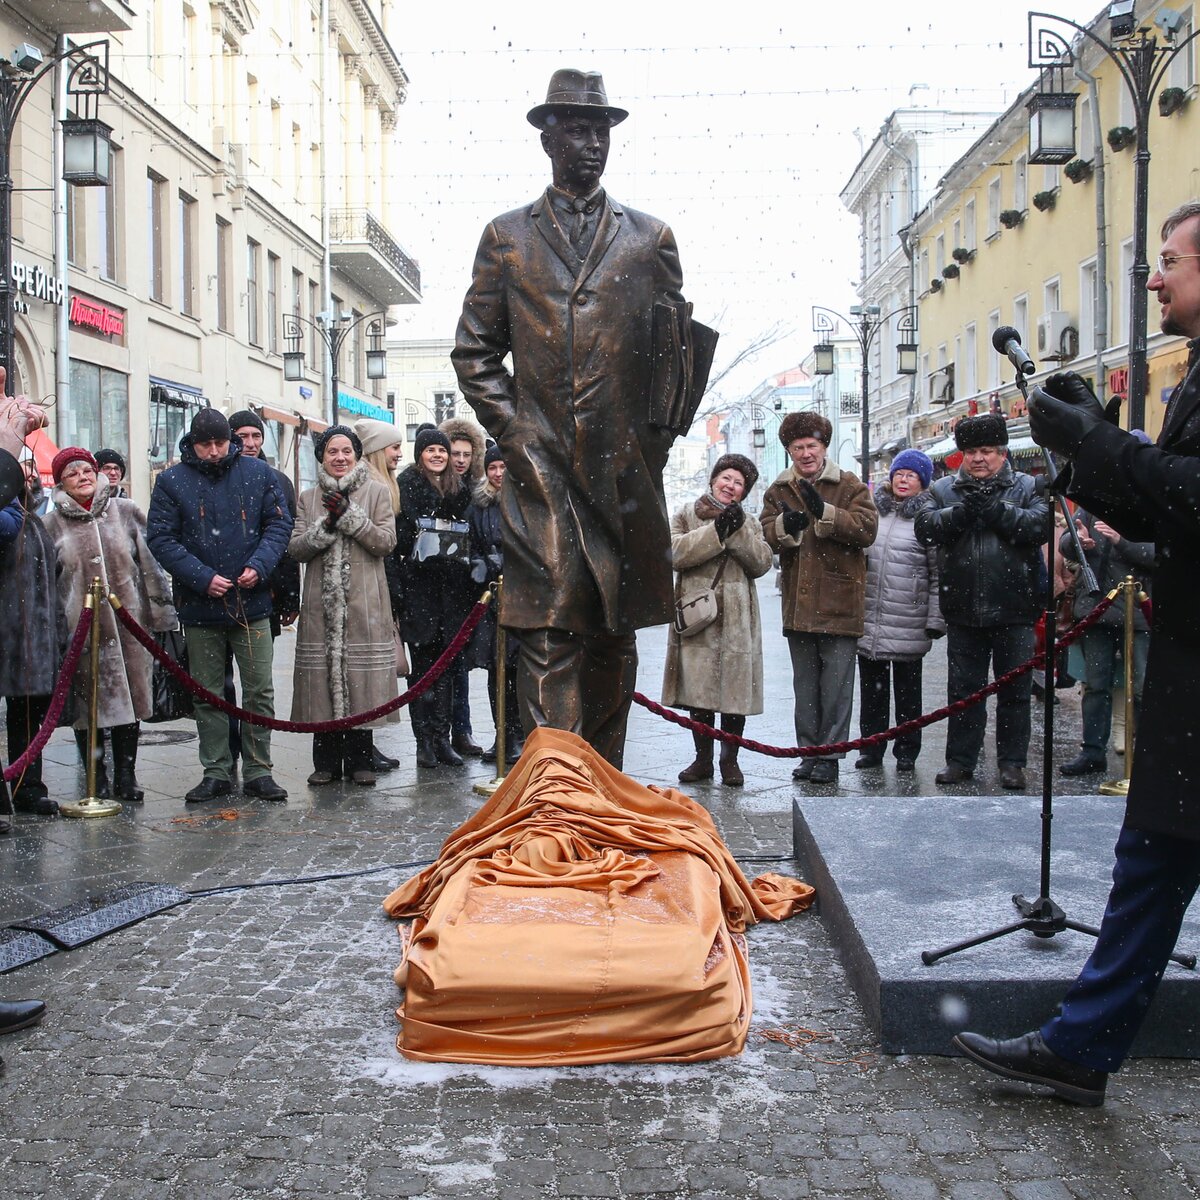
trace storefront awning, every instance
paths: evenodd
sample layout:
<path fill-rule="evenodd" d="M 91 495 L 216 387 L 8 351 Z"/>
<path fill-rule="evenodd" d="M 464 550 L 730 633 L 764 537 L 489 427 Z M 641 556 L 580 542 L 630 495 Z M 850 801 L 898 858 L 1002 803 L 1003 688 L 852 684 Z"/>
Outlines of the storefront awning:
<path fill-rule="evenodd" d="M 253 405 L 253 407 L 263 419 L 277 422 L 292 426 L 298 426 L 303 418 L 298 412 L 284 410 L 265 405 Z"/>

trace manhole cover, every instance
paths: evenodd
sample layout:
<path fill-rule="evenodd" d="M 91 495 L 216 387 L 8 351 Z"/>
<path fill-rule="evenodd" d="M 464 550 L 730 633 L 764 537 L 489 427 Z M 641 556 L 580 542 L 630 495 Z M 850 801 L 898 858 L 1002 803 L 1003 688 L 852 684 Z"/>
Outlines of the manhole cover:
<path fill-rule="evenodd" d="M 196 740 L 197 735 L 194 731 L 178 730 L 148 730 L 143 726 L 140 733 L 139 740 L 139 745 L 171 745 L 180 744 Z"/>

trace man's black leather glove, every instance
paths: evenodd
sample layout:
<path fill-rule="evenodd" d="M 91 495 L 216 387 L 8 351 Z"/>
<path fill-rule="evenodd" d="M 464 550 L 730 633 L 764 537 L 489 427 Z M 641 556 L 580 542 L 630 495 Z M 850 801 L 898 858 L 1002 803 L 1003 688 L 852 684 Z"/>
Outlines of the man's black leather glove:
<path fill-rule="evenodd" d="M 806 506 L 814 519 L 820 520 L 824 513 L 825 503 L 813 485 L 807 480 L 801 479 L 798 485 L 801 496 Z"/>
<path fill-rule="evenodd" d="M 1050 376 L 1043 387 L 1034 389 L 1029 400 L 1030 430 L 1035 442 L 1052 451 L 1072 458 L 1076 455 L 1083 440 L 1096 426 L 1107 421 L 1116 422 L 1120 404 L 1120 397 L 1114 397 L 1107 409 L 1103 408 L 1087 383 L 1076 372 L 1060 372 Z"/>
<path fill-rule="evenodd" d="M 786 534 L 793 538 L 799 538 L 803 531 L 809 525 L 809 518 L 802 510 L 794 509 L 785 509 L 782 515 L 783 526 Z"/>
<path fill-rule="evenodd" d="M 719 538 L 724 541 L 744 524 L 745 516 L 740 504 L 734 502 L 726 507 L 714 520 L 714 526 Z"/>
<path fill-rule="evenodd" d="M 1004 502 L 997 497 L 989 498 L 979 511 L 978 515 L 985 526 L 991 527 L 1000 521 L 1004 514 Z"/>
<path fill-rule="evenodd" d="M 987 493 L 976 488 L 972 488 L 962 491 L 962 506 L 968 514 L 976 516 L 981 514 L 986 507 L 991 503 L 992 497 Z"/>
<path fill-rule="evenodd" d="M 953 531 L 964 532 L 970 522 L 970 512 L 965 504 L 960 503 L 951 506 L 946 510 L 947 514 L 945 521 L 948 527 Z"/>

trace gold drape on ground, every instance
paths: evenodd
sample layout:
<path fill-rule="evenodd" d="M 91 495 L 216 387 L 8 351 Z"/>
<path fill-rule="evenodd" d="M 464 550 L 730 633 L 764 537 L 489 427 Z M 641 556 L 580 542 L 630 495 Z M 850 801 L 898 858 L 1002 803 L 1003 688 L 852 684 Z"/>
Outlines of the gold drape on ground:
<path fill-rule="evenodd" d="M 615 769 L 575 735 L 543 727 L 534 731 L 517 766 L 487 803 L 447 839 L 436 862 L 387 897 L 383 906 L 391 917 L 414 917 L 395 980 L 406 992 L 397 1047 L 410 1059 L 521 1065 L 577 1064 L 616 1061 L 693 1061 L 740 1053 L 752 1014 L 744 929 L 762 919 L 782 920 L 811 903 L 814 889 L 797 880 L 766 874 L 749 883 L 730 855 L 706 810 L 676 790 L 642 786 Z"/>

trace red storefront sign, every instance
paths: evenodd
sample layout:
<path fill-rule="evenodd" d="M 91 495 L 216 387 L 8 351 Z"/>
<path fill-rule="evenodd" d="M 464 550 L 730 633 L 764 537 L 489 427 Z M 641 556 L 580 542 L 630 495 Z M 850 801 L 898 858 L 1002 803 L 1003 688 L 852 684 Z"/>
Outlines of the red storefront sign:
<path fill-rule="evenodd" d="M 1129 371 L 1128 367 L 1113 368 L 1108 374 L 1107 382 L 1110 395 L 1124 397 L 1128 394 L 1129 378 Z"/>
<path fill-rule="evenodd" d="M 125 311 L 111 308 L 101 303 L 85 299 L 75 292 L 70 297 L 69 316 L 70 323 L 95 332 L 101 336 L 123 338 L 125 333 Z"/>

